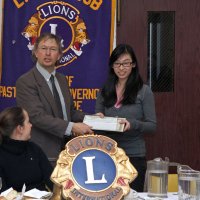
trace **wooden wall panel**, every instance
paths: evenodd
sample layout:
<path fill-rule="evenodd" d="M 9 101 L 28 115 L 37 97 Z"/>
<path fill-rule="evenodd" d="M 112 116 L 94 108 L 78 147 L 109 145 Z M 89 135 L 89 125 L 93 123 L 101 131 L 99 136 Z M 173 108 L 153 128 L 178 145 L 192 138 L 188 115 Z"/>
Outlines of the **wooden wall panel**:
<path fill-rule="evenodd" d="M 164 158 L 166 155 L 172 161 L 178 162 L 183 164 L 187 164 L 196 169 L 200 169 L 200 85 L 200 16 L 199 12 L 200 8 L 200 0 L 146 0 L 121 0 L 121 20 L 120 24 L 117 28 L 117 43 L 128 43 L 134 47 L 139 63 L 140 71 L 145 82 L 146 81 L 147 73 L 147 11 L 175 11 L 175 78 L 174 92 L 158 93 L 154 93 L 155 95 L 157 117 L 158 127 L 156 132 L 151 135 L 145 136 L 147 147 L 147 159 L 152 159 L 156 157 L 160 157 Z"/>

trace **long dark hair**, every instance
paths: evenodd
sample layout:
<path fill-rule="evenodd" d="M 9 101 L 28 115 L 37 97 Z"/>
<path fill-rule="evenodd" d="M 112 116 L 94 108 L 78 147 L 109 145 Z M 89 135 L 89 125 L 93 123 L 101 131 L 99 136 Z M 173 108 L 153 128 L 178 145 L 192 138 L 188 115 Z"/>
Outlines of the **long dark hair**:
<path fill-rule="evenodd" d="M 23 126 L 25 120 L 24 111 L 23 113 L 23 108 L 19 107 L 9 107 L 11 108 L 7 108 L 0 113 L 0 144 L 2 141 L 3 137 L 10 137 L 16 127 L 19 125 Z"/>
<path fill-rule="evenodd" d="M 135 66 L 132 70 L 128 78 L 125 86 L 125 90 L 123 95 L 123 99 L 121 103 L 124 105 L 130 104 L 134 104 L 139 90 L 141 89 L 143 85 L 143 81 L 139 73 L 137 58 L 136 57 L 132 47 L 130 45 L 124 44 L 119 44 L 113 51 L 110 57 L 109 62 L 109 72 L 107 80 L 103 87 L 101 91 L 101 93 L 104 99 L 104 106 L 107 107 L 113 107 L 116 102 L 117 98 L 116 89 L 116 85 L 118 81 L 118 78 L 114 71 L 113 67 L 113 63 L 122 55 L 124 54 L 128 54 L 132 57 L 132 61 Z"/>

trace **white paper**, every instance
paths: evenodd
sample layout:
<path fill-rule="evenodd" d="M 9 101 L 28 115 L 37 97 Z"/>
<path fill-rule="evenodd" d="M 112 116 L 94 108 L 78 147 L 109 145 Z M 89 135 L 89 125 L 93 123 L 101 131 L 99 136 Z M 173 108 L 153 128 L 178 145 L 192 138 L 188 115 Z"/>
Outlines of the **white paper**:
<path fill-rule="evenodd" d="M 35 189 L 32 189 L 24 193 L 24 196 L 29 197 L 40 199 L 43 198 L 47 198 L 51 196 L 53 194 L 51 192 L 43 191 L 37 190 L 39 189 L 33 188 Z"/>
<path fill-rule="evenodd" d="M 124 126 L 124 124 L 120 124 L 119 121 L 122 119 L 126 119 L 124 118 L 110 117 L 106 117 L 100 118 L 99 116 L 93 115 L 85 115 L 83 122 L 84 123 L 92 127 L 93 130 L 99 130 L 112 131 L 123 132 Z"/>
<path fill-rule="evenodd" d="M 11 188 L 8 189 L 1 193 L 1 197 L 2 196 L 6 197 L 7 196 L 9 192 L 13 190 L 12 186 Z"/>

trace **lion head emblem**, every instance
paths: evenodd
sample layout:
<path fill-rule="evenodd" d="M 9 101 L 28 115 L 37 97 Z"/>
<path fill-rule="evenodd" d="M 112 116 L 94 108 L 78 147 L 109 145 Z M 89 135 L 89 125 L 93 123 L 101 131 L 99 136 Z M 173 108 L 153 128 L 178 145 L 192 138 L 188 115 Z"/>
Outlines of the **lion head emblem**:
<path fill-rule="evenodd" d="M 75 27 L 74 26 L 75 34 L 75 38 L 73 44 L 71 48 L 74 52 L 76 55 L 80 56 L 82 53 L 82 47 L 90 42 L 90 41 L 87 34 L 86 30 L 86 26 L 83 20 L 82 19 L 78 19 L 80 20 L 74 25 Z"/>
<path fill-rule="evenodd" d="M 32 50 L 35 42 L 38 36 L 38 32 L 41 24 L 42 24 L 43 21 L 39 18 L 39 14 L 37 13 L 36 13 L 29 19 L 28 24 L 24 29 L 22 33 L 22 34 L 29 42 L 27 46 L 29 50 Z"/>
<path fill-rule="evenodd" d="M 72 6 L 68 3 L 56 1 L 52 1 L 39 5 L 37 8 L 37 12 L 31 15 L 28 20 L 27 25 L 23 29 L 21 33 L 24 38 L 28 41 L 27 47 L 31 51 L 33 50 L 35 42 L 42 32 L 49 32 L 53 34 L 57 34 L 61 36 L 62 40 L 63 54 L 57 67 L 62 67 L 67 65 L 71 63 L 83 54 L 84 50 L 83 45 L 84 47 L 91 41 L 89 38 L 85 21 L 79 16 L 80 14 L 79 10 Z M 59 8 L 60 12 L 53 12 Z M 47 12 L 50 8 L 52 12 Z M 66 12 L 72 13 L 67 15 Z"/>

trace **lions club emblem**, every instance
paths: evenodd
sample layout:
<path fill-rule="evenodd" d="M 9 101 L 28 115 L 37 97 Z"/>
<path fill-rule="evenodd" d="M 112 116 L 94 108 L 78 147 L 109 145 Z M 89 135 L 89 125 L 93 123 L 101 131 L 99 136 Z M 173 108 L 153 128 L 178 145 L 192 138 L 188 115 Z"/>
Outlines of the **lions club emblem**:
<path fill-rule="evenodd" d="M 32 15 L 28 21 L 26 26 L 22 32 L 22 34 L 27 40 L 27 49 L 32 50 L 35 42 L 38 36 L 43 32 L 50 32 L 54 34 L 58 34 L 62 39 L 63 51 L 63 55 L 60 61 L 60 65 L 57 67 L 65 66 L 72 62 L 80 56 L 82 55 L 84 46 L 88 44 L 90 41 L 87 31 L 87 27 L 85 22 L 80 16 L 80 11 L 73 6 L 65 2 L 59 1 L 54 1 L 50 2 L 47 2 L 37 7 L 37 11 Z"/>
<path fill-rule="evenodd" d="M 82 199 L 108 199 L 117 200 L 122 199 L 122 197 L 128 194 L 130 190 L 129 183 L 133 181 L 137 177 L 137 172 L 130 162 L 124 151 L 120 148 L 117 147 L 117 143 L 113 140 L 107 137 L 100 135 L 90 135 L 86 136 L 80 136 L 71 140 L 71 141 L 66 144 L 66 148 L 61 152 L 57 161 L 57 164 L 51 176 L 51 180 L 55 183 L 55 193 L 53 199 L 57 200 L 62 198 L 75 200 Z"/>

